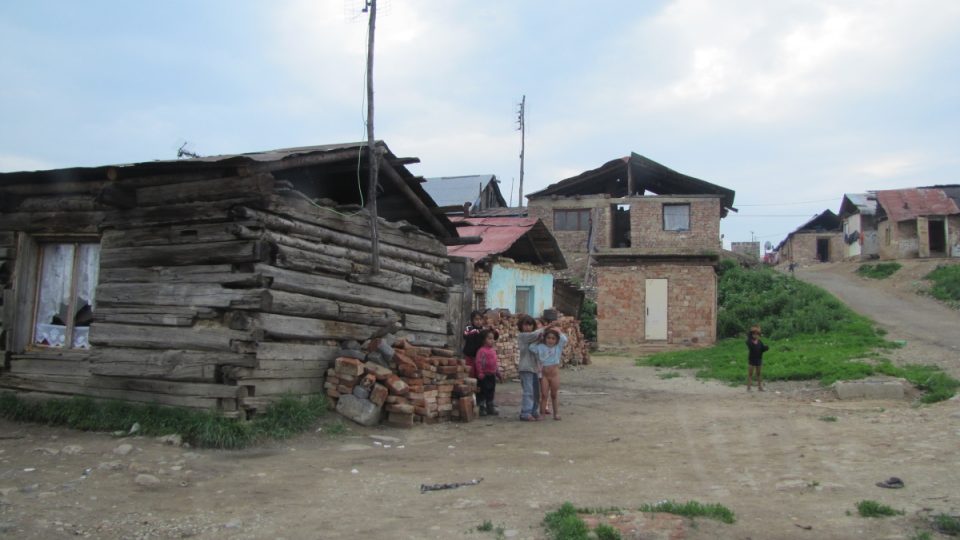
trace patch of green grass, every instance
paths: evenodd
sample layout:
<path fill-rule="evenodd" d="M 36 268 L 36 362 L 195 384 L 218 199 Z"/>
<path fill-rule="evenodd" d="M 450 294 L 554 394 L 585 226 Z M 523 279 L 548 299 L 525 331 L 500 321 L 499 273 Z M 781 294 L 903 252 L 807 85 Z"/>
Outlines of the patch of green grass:
<path fill-rule="evenodd" d="M 679 503 L 667 500 L 652 505 L 646 504 L 641 506 L 639 510 L 643 512 L 657 513 L 657 512 L 673 514 L 692 518 L 699 517 L 703 517 L 720 521 L 724 523 L 731 524 L 736 521 L 735 515 L 732 511 L 720 504 L 703 504 L 696 501 L 690 501 L 683 503 Z"/>
<path fill-rule="evenodd" d="M 323 430 L 327 435 L 335 437 L 340 436 L 346 434 L 349 430 L 345 423 L 339 418 L 331 422 L 327 423 L 323 426 Z"/>
<path fill-rule="evenodd" d="M 902 266 L 901 264 L 894 262 L 889 263 L 863 264 L 857 269 L 857 273 L 864 277 L 875 279 L 884 279 L 896 273 Z"/>
<path fill-rule="evenodd" d="M 148 436 L 180 434 L 185 442 L 198 447 L 229 449 L 243 448 L 265 439 L 285 439 L 306 429 L 328 409 L 326 400 L 321 394 L 305 399 L 286 395 L 249 422 L 223 417 L 209 411 L 116 401 L 96 401 L 82 396 L 61 400 L 31 401 L 21 399 L 13 393 L 0 393 L 0 416 L 16 421 L 65 426 L 84 431 L 127 431 L 135 422 L 140 424 L 140 434 Z"/>
<path fill-rule="evenodd" d="M 488 532 L 493 531 L 494 526 L 491 520 L 485 520 L 482 524 L 476 527 L 476 530 L 482 532 Z"/>
<path fill-rule="evenodd" d="M 932 536 L 929 532 L 925 531 L 918 531 L 908 540 L 933 540 Z"/>
<path fill-rule="evenodd" d="M 835 416 L 822 416 L 818 419 L 825 422 L 837 422 L 838 418 Z"/>
<path fill-rule="evenodd" d="M 669 379 L 676 378 L 681 376 L 681 374 L 676 372 L 666 372 L 664 373 L 659 373 L 658 376 L 661 379 L 665 379 L 663 380 Z"/>
<path fill-rule="evenodd" d="M 544 523 L 552 540 L 586 540 L 588 535 L 589 529 L 583 520 L 578 516 L 576 508 L 570 502 L 565 502 L 558 510 L 545 514 Z"/>
<path fill-rule="evenodd" d="M 622 536 L 618 530 L 610 525 L 606 524 L 600 524 L 593 530 L 599 540 L 622 540 Z"/>
<path fill-rule="evenodd" d="M 923 278 L 932 282 L 932 287 L 927 291 L 929 295 L 946 302 L 955 307 L 960 307 L 960 265 L 955 264 L 951 265 L 940 265 Z"/>
<path fill-rule="evenodd" d="M 870 320 L 854 313 L 824 290 L 768 269 L 751 270 L 723 263 L 719 282 L 718 307 L 718 334 L 722 339 L 711 348 L 682 350 L 657 354 L 636 360 L 636 364 L 679 369 L 694 369 L 698 378 L 720 380 L 736 386 L 746 381 L 746 331 L 751 326 L 759 323 L 764 333 L 764 341 L 770 348 L 764 359 L 763 377 L 767 380 L 817 380 L 825 386 L 840 380 L 854 380 L 881 373 L 905 378 L 927 392 L 920 401 L 931 403 L 951 398 L 960 387 L 960 383 L 939 370 L 925 366 L 895 367 L 880 357 L 880 350 L 898 348 L 901 344 L 884 340 L 883 335 Z"/>
<path fill-rule="evenodd" d="M 856 503 L 857 510 L 861 517 L 885 517 L 901 515 L 905 512 L 896 510 L 891 507 L 872 500 L 863 500 Z"/>
<path fill-rule="evenodd" d="M 598 507 L 594 508 L 588 507 L 583 507 L 579 508 L 576 508 L 576 513 L 580 514 L 603 515 L 609 515 L 614 514 L 621 515 L 624 513 L 623 509 L 616 507 Z"/>
<path fill-rule="evenodd" d="M 942 513 L 934 517 L 934 527 L 940 532 L 947 535 L 956 536 L 960 535 L 960 518 Z"/>

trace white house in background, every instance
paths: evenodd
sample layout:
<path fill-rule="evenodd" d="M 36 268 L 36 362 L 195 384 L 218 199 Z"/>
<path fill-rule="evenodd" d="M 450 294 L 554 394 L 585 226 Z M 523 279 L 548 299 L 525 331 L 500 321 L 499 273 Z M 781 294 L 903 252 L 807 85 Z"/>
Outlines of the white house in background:
<path fill-rule="evenodd" d="M 879 257 L 879 246 L 876 217 L 877 211 L 877 201 L 875 192 L 853 193 L 844 194 L 839 214 L 842 224 L 843 237 L 846 248 L 845 259 L 862 260 L 874 259 Z"/>

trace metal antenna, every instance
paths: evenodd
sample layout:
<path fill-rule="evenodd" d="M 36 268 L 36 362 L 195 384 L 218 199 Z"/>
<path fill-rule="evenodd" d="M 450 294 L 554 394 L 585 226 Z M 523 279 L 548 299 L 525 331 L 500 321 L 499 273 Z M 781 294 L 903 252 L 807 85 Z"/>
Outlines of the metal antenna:
<path fill-rule="evenodd" d="M 519 106 L 518 119 L 518 129 L 521 133 L 520 169 L 518 199 L 518 204 L 521 208 L 524 206 L 523 201 L 523 190 L 524 168 L 525 140 L 525 95 L 523 95 L 522 100 Z"/>
<path fill-rule="evenodd" d="M 179 148 L 177 152 L 177 158 L 179 159 L 185 156 L 192 158 L 200 158 L 200 155 L 196 153 L 186 149 L 186 145 L 190 143 L 186 140 Z"/>

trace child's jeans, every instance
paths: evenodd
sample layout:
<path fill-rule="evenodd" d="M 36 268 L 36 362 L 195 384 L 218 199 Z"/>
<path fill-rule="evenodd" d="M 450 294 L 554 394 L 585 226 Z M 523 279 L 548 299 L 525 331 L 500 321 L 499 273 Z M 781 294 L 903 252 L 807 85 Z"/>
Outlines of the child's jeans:
<path fill-rule="evenodd" d="M 539 406 L 540 386 L 537 372 L 520 371 L 519 375 L 522 388 L 522 394 L 520 415 L 521 419 L 539 415 Z"/>
<path fill-rule="evenodd" d="M 478 403 L 485 404 L 491 407 L 494 403 L 495 393 L 497 381 L 495 375 L 488 374 L 478 381 Z"/>

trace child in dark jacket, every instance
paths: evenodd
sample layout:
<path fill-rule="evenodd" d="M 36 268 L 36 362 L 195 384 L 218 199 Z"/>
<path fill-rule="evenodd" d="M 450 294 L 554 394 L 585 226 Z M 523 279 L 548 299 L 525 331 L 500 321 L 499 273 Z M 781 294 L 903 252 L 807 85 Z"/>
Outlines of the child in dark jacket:
<path fill-rule="evenodd" d="M 760 326 L 753 326 L 750 330 L 746 341 L 746 345 L 748 349 L 748 364 L 747 391 L 751 390 L 752 377 L 755 372 L 756 375 L 758 391 L 764 391 L 761 374 L 763 353 L 770 349 L 760 340 L 761 334 Z"/>
<path fill-rule="evenodd" d="M 482 311 L 475 310 L 471 314 L 471 324 L 466 326 L 464 331 L 463 354 L 467 365 L 470 371 L 470 376 L 476 378 L 475 359 L 477 352 L 484 342 L 482 331 L 491 328 L 486 325 L 486 317 Z M 495 339 L 499 339 L 499 333 L 491 329 L 494 333 Z"/>
<path fill-rule="evenodd" d="M 498 416 L 499 412 L 494 403 L 497 380 L 502 380 L 502 372 L 499 365 L 497 354 L 495 349 L 496 341 L 495 331 L 491 329 L 486 329 L 481 331 L 484 342 L 477 352 L 475 360 L 475 368 L 477 373 L 479 414 L 483 416 L 487 415 Z"/>

